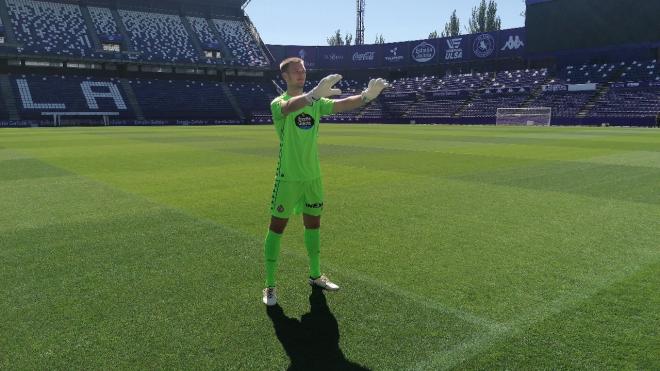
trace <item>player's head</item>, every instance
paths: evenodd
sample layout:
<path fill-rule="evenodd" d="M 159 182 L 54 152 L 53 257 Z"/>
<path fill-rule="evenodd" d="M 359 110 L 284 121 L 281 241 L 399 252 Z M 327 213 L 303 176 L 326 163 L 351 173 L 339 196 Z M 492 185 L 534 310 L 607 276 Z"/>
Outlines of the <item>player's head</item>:
<path fill-rule="evenodd" d="M 304 64 L 304 60 L 296 57 L 291 57 L 293 58 L 288 58 L 281 62 L 280 66 L 280 70 L 283 78 L 287 84 L 288 87 L 291 88 L 303 89 L 305 84 L 306 76 L 306 70 Z"/>

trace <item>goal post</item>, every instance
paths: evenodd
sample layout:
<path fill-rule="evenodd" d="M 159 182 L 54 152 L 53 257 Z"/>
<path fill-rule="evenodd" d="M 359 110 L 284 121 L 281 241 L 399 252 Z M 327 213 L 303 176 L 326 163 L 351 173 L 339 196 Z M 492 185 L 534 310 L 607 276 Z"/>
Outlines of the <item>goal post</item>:
<path fill-rule="evenodd" d="M 552 115 L 552 108 L 548 107 L 532 107 L 530 108 L 497 108 L 496 117 L 496 125 L 501 126 L 507 125 L 512 126 L 550 126 Z"/>

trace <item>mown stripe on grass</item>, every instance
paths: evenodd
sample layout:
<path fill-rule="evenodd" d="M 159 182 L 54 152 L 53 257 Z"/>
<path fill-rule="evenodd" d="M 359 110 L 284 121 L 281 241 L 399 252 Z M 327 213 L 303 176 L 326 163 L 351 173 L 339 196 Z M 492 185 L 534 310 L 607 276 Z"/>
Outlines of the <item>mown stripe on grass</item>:
<path fill-rule="evenodd" d="M 531 166 L 527 166 L 510 169 L 500 169 L 484 171 L 472 174 L 456 177 L 456 179 L 490 184 L 545 191 L 552 191 L 589 196 L 604 199 L 613 199 L 652 204 L 660 204 L 660 168 L 601 164 L 590 162 L 577 162 L 563 161 L 541 163 Z"/>
<path fill-rule="evenodd" d="M 628 152 L 599 156 L 583 160 L 585 162 L 609 165 L 627 166 L 634 167 L 641 167 L 660 168 L 660 153 L 648 151 L 628 151 Z"/>
<path fill-rule="evenodd" d="M 329 267 L 334 271 L 342 272 L 342 274 L 367 284 L 380 287 L 382 291 L 388 292 L 402 298 L 415 302 L 420 305 L 448 314 L 455 316 L 466 322 L 491 329 L 500 329 L 503 325 L 495 321 L 492 321 L 458 309 L 444 306 L 436 301 L 432 301 L 418 294 L 411 292 L 407 292 L 396 287 L 369 277 L 354 270 L 350 270 L 344 267 L 335 266 L 334 264 L 324 262 L 324 266 Z M 191 214 L 183 209 L 157 201 L 147 196 L 131 193 L 126 193 L 133 197 L 137 197 L 148 203 L 153 203 L 181 213 L 193 218 L 220 225 L 224 229 L 230 230 L 235 234 L 240 235 L 244 238 L 253 240 L 254 243 L 260 246 L 263 242 L 261 239 L 243 231 L 218 222 L 218 221 Z M 289 255 L 307 263 L 307 256 L 302 253 L 296 253 L 295 250 L 283 250 L 282 254 Z M 122 189 L 106 183 L 100 182 L 102 184 L 113 189 L 118 192 L 127 192 Z"/>
<path fill-rule="evenodd" d="M 626 278 L 600 291 L 584 302 L 548 317 L 520 331 L 512 337 L 502 339 L 478 356 L 460 364 L 457 368 L 462 369 L 506 368 L 511 369 L 636 369 L 651 370 L 660 369 L 659 337 L 660 323 L 660 295 L 656 295 L 660 290 L 660 260 L 648 265 Z"/>
<path fill-rule="evenodd" d="M 33 178 L 2 182 L 3 186 L 0 196 L 0 205 L 3 205 L 3 210 L 0 214 L 0 233 L 8 233 L 26 228 L 33 228 L 46 225 L 97 219 L 118 214 L 133 215 L 149 210 L 149 205 L 140 205 L 116 192 L 112 191 L 105 186 L 76 175 L 68 175 L 54 178 Z M 58 171 L 65 172 L 67 171 L 54 167 Z"/>
<path fill-rule="evenodd" d="M 629 263 L 640 263 L 653 256 L 660 238 L 660 208 L 654 205 L 614 200 L 606 201 L 597 198 L 547 191 L 539 191 L 421 176 L 404 178 L 391 177 L 381 182 L 380 175 L 371 183 L 345 187 L 328 194 L 334 210 L 325 216 L 324 233 L 332 236 L 330 245 L 323 255 L 345 267 L 359 270 L 370 276 L 431 298 L 438 298 L 446 305 L 464 310 L 498 322 L 505 321 L 532 305 L 550 300 L 576 288 L 590 285 L 591 280 Z M 349 178 L 358 171 L 349 172 L 345 169 L 343 173 Z"/>
<path fill-rule="evenodd" d="M 0 160 L 0 182 L 22 179 L 69 176 L 72 173 L 63 169 L 52 166 L 38 160 L 31 158 L 17 158 L 13 159 Z"/>
<path fill-rule="evenodd" d="M 588 159 L 592 157 L 623 153 L 621 150 L 574 147 L 563 147 L 544 145 L 512 144 L 476 143 L 454 142 L 447 140 L 428 141 L 408 140 L 403 140 L 399 138 L 389 137 L 376 140 L 371 138 L 367 141 L 362 138 L 344 138 L 340 141 L 329 142 L 324 140 L 320 147 L 322 159 L 326 153 L 342 153 L 342 150 L 334 150 L 328 147 L 336 146 L 340 148 L 345 147 L 345 153 L 352 154 L 362 151 L 367 154 L 372 149 L 380 149 L 384 151 L 405 151 L 439 153 L 462 155 L 470 155 L 496 157 L 505 160 L 511 158 L 515 159 L 546 160 L 573 160 Z"/>
<path fill-rule="evenodd" d="M 9 149 L 0 149 L 0 161 L 8 160 L 12 160 L 30 158 L 26 155 L 21 153 L 14 152 L 16 151 Z"/>
<path fill-rule="evenodd" d="M 521 137 L 500 135 L 498 136 L 465 136 L 451 135 L 451 141 L 456 142 L 481 143 L 488 144 L 517 144 L 547 146 L 560 147 L 575 147 L 595 149 L 639 150 L 660 152 L 660 141 L 653 137 L 649 140 L 641 140 L 637 138 L 627 141 L 621 140 L 615 137 L 609 138 L 586 139 L 580 138 L 573 139 L 569 138 L 550 138 L 523 136 Z M 434 137 L 427 137 L 426 140 L 434 140 Z"/>
<path fill-rule="evenodd" d="M 342 155 L 325 156 L 330 164 L 347 166 L 368 171 L 374 170 L 389 171 L 404 174 L 446 178 L 545 191 L 554 191 L 600 198 L 656 204 L 660 203 L 660 168 L 622 165 L 611 165 L 591 162 L 587 159 L 560 161 L 457 154 L 407 151 L 400 150 L 376 153 L 369 150 L 365 153 L 355 152 L 347 152 Z"/>
<path fill-rule="evenodd" d="M 54 224 L 14 232 L 3 242 L 8 269 L 3 271 L 3 317 L 8 319 L 2 331 L 11 342 L 3 344 L 3 363 L 14 367 L 41 368 L 77 367 L 101 368 L 110 364 L 119 367 L 181 367 L 262 368 L 273 365 L 286 366 L 287 358 L 279 358 L 274 363 L 256 354 L 281 354 L 259 301 L 262 278 L 260 239 L 168 207 L 154 208 L 154 202 L 89 179 L 87 184 L 75 190 L 78 197 L 87 192 L 82 198 L 98 197 L 97 207 L 103 208 L 122 198 L 150 211 L 129 216 L 120 214 L 107 219 Z M 441 344 L 449 348 L 481 328 L 437 307 L 415 301 L 366 282 L 349 278 L 345 282 L 346 295 L 333 298 L 336 318 L 340 321 L 347 354 L 373 367 L 401 368 Z M 290 283 L 293 276 L 299 277 L 307 259 L 303 254 L 284 254 L 298 261 L 281 269 L 283 303 L 293 300 L 304 303 L 300 288 Z M 269 341 L 245 347 L 255 336 Z M 56 188 L 51 188 L 52 197 L 67 195 Z M 398 337 L 390 337 L 392 324 L 397 327 Z"/>
<path fill-rule="evenodd" d="M 588 289 L 574 291 L 548 303 L 523 313 L 506 327 L 490 332 L 482 333 L 453 349 L 439 351 L 430 358 L 422 361 L 409 368 L 411 370 L 445 369 L 454 368 L 477 357 L 501 341 L 523 334 L 531 327 L 563 312 L 571 310 L 586 304 L 602 292 L 608 290 L 613 286 L 622 283 L 639 272 L 652 266 L 659 261 L 655 260 L 643 264 L 626 266 L 621 270 L 612 275 L 603 277 L 592 287 Z"/>

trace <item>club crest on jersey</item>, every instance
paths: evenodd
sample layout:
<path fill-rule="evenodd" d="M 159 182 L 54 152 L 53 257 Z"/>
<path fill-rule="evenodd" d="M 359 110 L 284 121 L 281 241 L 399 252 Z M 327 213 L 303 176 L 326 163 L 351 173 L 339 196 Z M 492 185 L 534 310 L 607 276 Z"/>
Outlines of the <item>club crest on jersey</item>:
<path fill-rule="evenodd" d="M 315 121 L 313 117 L 305 113 L 302 113 L 297 116 L 296 115 L 295 121 L 296 125 L 299 129 L 308 130 L 312 128 L 315 124 Z"/>

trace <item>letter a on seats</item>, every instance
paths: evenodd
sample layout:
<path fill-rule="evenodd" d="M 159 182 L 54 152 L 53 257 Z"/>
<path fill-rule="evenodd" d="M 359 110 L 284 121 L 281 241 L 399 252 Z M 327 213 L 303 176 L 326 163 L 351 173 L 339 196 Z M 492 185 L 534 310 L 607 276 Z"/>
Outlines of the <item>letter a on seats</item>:
<path fill-rule="evenodd" d="M 81 87 L 89 108 L 92 109 L 100 109 L 96 98 L 109 98 L 113 99 L 115 106 L 120 110 L 126 110 L 127 107 L 119 89 L 114 83 L 108 82 L 101 82 L 85 81 L 81 83 Z M 92 87 L 100 87 L 104 88 L 105 92 L 93 91 Z"/>

